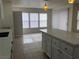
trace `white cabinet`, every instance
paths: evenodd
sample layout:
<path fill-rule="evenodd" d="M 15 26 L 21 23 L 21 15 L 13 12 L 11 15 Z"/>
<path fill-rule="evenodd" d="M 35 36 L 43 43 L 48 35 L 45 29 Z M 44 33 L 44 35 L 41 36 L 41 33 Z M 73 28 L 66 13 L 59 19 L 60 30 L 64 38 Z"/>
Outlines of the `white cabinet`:
<path fill-rule="evenodd" d="M 47 34 L 43 33 L 42 36 L 42 47 L 44 52 L 51 58 L 51 47 L 52 43 L 51 45 L 51 40 L 49 36 Z"/>
<path fill-rule="evenodd" d="M 54 52 L 53 57 L 52 59 L 60 59 L 60 54 L 58 49 L 54 48 L 54 51 L 53 54 Z"/>
<path fill-rule="evenodd" d="M 64 42 L 61 42 L 61 49 L 69 55 L 72 56 L 73 52 L 73 47 L 70 45 Z"/>
<path fill-rule="evenodd" d="M 42 47 L 44 52 L 47 52 L 47 38 L 45 38 L 45 34 L 42 34 Z"/>
<path fill-rule="evenodd" d="M 72 59 L 72 57 L 64 53 L 63 52 L 62 50 L 52 46 L 53 47 L 52 58 L 53 59 Z"/>
<path fill-rule="evenodd" d="M 51 41 L 51 37 L 50 39 L 48 35 L 47 44 L 47 54 L 51 59 L 51 44 L 52 46 Z"/>
<path fill-rule="evenodd" d="M 65 54 L 62 54 L 62 58 L 63 57 L 62 59 L 72 59 L 73 58 Z"/>
<path fill-rule="evenodd" d="M 72 56 L 73 52 L 72 54 L 73 50 L 72 46 L 71 46 L 68 44 L 62 41 L 57 38 L 54 38 L 52 41 L 52 59 L 72 59 Z"/>
<path fill-rule="evenodd" d="M 58 36 L 53 36 L 43 32 L 42 34 L 42 38 L 43 46 L 42 44 L 44 52 L 48 55 L 50 59 L 79 59 L 79 45 L 75 45 L 68 42 L 59 38 L 59 36 L 57 37 Z M 67 33 L 66 32 L 66 34 L 67 34 Z"/>

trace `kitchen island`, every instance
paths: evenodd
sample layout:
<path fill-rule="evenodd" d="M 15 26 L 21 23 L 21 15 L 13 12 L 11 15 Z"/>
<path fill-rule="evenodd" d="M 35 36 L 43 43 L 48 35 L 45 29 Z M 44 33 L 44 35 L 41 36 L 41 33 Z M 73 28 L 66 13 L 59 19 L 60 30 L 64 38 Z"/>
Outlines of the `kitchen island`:
<path fill-rule="evenodd" d="M 42 45 L 44 53 L 46 53 L 50 59 L 79 59 L 79 33 L 69 32 L 68 32 L 61 30 L 53 29 L 52 32 L 49 33 L 47 32 L 42 31 Z"/>

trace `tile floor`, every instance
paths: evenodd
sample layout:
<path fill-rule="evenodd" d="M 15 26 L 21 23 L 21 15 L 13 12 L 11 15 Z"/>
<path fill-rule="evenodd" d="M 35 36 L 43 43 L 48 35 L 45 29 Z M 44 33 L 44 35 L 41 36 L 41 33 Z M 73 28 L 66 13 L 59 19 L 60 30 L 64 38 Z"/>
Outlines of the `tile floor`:
<path fill-rule="evenodd" d="M 48 57 L 43 53 L 42 48 L 42 34 L 40 33 L 36 33 L 34 34 L 27 34 L 22 36 L 18 36 L 14 39 L 13 44 L 13 59 L 48 59 Z"/>

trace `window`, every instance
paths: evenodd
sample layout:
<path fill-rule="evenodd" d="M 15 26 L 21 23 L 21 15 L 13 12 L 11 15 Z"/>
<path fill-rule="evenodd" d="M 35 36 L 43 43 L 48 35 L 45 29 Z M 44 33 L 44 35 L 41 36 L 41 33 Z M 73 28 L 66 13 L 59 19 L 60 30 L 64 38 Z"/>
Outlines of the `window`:
<path fill-rule="evenodd" d="M 29 14 L 27 13 L 22 13 L 22 18 L 23 28 L 29 28 Z"/>
<path fill-rule="evenodd" d="M 22 14 L 22 18 L 23 28 L 46 28 L 47 26 L 47 13 L 29 13 L 23 12 Z"/>
<path fill-rule="evenodd" d="M 47 13 L 40 13 L 40 27 L 47 27 Z"/>
<path fill-rule="evenodd" d="M 38 13 L 30 13 L 30 27 L 33 28 L 38 28 Z"/>
<path fill-rule="evenodd" d="M 63 30 L 67 31 L 67 24 L 68 14 L 68 10 L 66 9 L 67 10 L 55 11 L 53 14 L 53 23 L 52 21 L 53 25 L 53 28 Z"/>

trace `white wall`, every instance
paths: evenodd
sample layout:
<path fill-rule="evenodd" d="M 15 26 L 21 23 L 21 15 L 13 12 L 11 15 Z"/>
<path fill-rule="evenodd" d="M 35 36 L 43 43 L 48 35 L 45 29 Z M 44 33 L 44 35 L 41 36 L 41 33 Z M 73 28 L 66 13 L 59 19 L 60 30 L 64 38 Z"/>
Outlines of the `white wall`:
<path fill-rule="evenodd" d="M 1 17 L 0 20 L 1 18 L 0 23 L 0 27 L 3 28 L 8 28 L 12 29 L 12 32 L 14 32 L 13 19 L 12 6 L 11 2 L 9 1 L 10 2 L 5 2 L 2 0 L 2 6 L 1 11 L 2 9 L 1 13 Z"/>
<path fill-rule="evenodd" d="M 3 4 L 4 12 L 3 10 L 4 14 L 3 25 L 3 27 L 8 27 L 12 28 L 13 26 L 13 18 L 12 9 L 11 2 L 6 2 L 8 3 L 4 2 Z"/>

